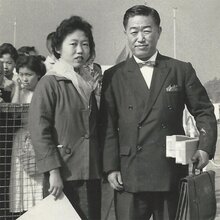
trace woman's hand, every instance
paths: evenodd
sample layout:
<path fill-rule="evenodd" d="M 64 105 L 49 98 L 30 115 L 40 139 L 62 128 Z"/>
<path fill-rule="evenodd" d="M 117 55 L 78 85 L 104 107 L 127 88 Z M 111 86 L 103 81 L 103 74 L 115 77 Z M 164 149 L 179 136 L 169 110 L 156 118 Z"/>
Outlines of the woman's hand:
<path fill-rule="evenodd" d="M 59 168 L 52 170 L 48 173 L 50 173 L 49 181 L 50 187 L 48 191 L 49 191 L 49 193 L 55 197 L 55 200 L 60 196 L 63 190 L 63 183 L 60 173 Z"/>
<path fill-rule="evenodd" d="M 20 90 L 23 89 L 24 86 L 23 85 L 19 76 L 18 77 L 14 82 L 16 88 Z"/>

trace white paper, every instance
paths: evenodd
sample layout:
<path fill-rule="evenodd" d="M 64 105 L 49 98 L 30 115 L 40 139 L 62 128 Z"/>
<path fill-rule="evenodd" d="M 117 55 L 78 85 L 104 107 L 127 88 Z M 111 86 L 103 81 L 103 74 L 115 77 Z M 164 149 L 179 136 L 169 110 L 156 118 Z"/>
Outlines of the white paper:
<path fill-rule="evenodd" d="M 171 136 L 166 136 L 166 157 L 170 157 L 175 158 L 176 163 L 182 164 L 185 165 L 191 163 L 191 158 L 197 149 L 198 143 L 198 138 L 190 137 L 183 135 L 173 135 Z"/>
<path fill-rule="evenodd" d="M 75 220 L 81 220 L 81 219 L 67 198 L 63 193 L 57 200 L 54 200 L 54 197 L 51 195 L 48 196 L 37 204 L 37 205 L 28 210 L 28 211 L 18 218 L 18 220 L 66 220 L 70 220 L 68 219 Z"/>
<path fill-rule="evenodd" d="M 191 159 L 195 152 L 196 152 L 198 145 L 198 138 L 194 138 L 194 139 L 182 141 L 177 141 L 176 144 L 176 163 L 179 163 L 185 165 L 191 163 Z"/>
<path fill-rule="evenodd" d="M 166 136 L 166 157 L 170 157 L 175 158 L 176 156 L 176 142 L 180 141 L 189 140 L 193 138 L 183 135 L 172 135 L 170 136 Z"/>

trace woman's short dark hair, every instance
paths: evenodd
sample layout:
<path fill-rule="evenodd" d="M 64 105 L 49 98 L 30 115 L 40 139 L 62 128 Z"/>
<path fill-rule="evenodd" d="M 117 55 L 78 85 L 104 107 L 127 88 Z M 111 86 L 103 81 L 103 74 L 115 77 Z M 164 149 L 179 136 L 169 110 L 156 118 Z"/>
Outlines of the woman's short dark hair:
<path fill-rule="evenodd" d="M 150 16 L 154 19 L 155 24 L 159 27 L 160 25 L 160 17 L 158 12 L 154 9 L 150 7 L 148 7 L 144 5 L 136 5 L 132 7 L 127 10 L 124 15 L 123 22 L 124 28 L 126 29 L 128 22 L 129 18 L 133 17 L 137 15 Z"/>
<path fill-rule="evenodd" d="M 5 54 L 10 54 L 11 58 L 16 62 L 17 58 L 18 58 L 18 54 L 17 51 L 13 45 L 9 43 L 3 43 L 0 47 L 0 57 L 1 57 Z"/>
<path fill-rule="evenodd" d="M 92 27 L 89 23 L 78 16 L 72 16 L 68 19 L 63 20 L 59 26 L 58 26 L 54 35 L 52 39 L 52 46 L 53 52 L 55 56 L 57 59 L 60 58 L 60 54 L 56 52 L 59 50 L 60 50 L 62 44 L 67 35 L 72 33 L 76 30 L 80 30 L 84 32 L 89 41 L 90 53 L 89 59 L 93 57 L 95 57 L 95 44 L 93 38 L 92 31 Z"/>
<path fill-rule="evenodd" d="M 19 73 L 19 69 L 23 67 L 25 67 L 33 71 L 41 78 L 46 72 L 46 68 L 44 64 L 38 56 L 28 56 L 22 55 L 20 56 L 19 56 L 16 62 L 16 72 Z"/>

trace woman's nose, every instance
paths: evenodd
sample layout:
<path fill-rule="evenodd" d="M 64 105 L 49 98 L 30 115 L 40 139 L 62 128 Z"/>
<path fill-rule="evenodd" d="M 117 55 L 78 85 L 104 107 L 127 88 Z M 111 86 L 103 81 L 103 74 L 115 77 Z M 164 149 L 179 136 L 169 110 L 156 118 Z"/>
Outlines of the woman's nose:
<path fill-rule="evenodd" d="M 8 67 L 6 63 L 3 63 L 4 70 L 5 69 L 9 68 Z"/>
<path fill-rule="evenodd" d="M 25 82 L 27 82 L 28 81 L 28 77 L 25 77 L 24 75 L 23 80 Z"/>
<path fill-rule="evenodd" d="M 79 44 L 76 48 L 76 52 L 78 53 L 82 53 L 83 49 L 82 51 L 82 46 Z"/>

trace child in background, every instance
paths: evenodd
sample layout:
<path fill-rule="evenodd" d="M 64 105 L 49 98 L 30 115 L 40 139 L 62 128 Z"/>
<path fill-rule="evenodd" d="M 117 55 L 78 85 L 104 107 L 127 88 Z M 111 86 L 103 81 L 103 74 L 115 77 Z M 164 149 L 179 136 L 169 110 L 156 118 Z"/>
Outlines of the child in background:
<path fill-rule="evenodd" d="M 37 170 L 35 160 L 35 156 L 32 145 L 29 133 L 27 129 L 27 116 L 24 118 L 21 117 L 22 127 L 16 132 L 13 143 L 12 154 L 11 174 L 10 183 L 10 212 L 22 212 L 26 211 L 33 206 L 39 201 L 43 198 L 43 174 L 39 174 Z M 31 101 L 34 90 L 40 78 L 44 75 L 46 70 L 44 65 L 38 57 L 34 56 L 20 56 L 16 63 L 16 70 L 18 73 L 18 78 L 15 85 L 14 95 L 12 99 L 12 103 L 30 103 Z"/>
<path fill-rule="evenodd" d="M 7 43 L 3 43 L 0 47 L 0 59 L 3 63 L 4 69 L 4 76 L 9 80 L 13 80 L 14 82 L 17 78 L 14 70 L 16 63 L 16 61 L 18 57 L 18 55 L 17 51 L 12 44 Z"/>
<path fill-rule="evenodd" d="M 13 88 L 14 84 L 11 80 L 7 80 L 5 76 L 4 75 L 3 63 L 0 60 L 0 103 L 7 102 L 11 102 L 11 92 Z"/>

